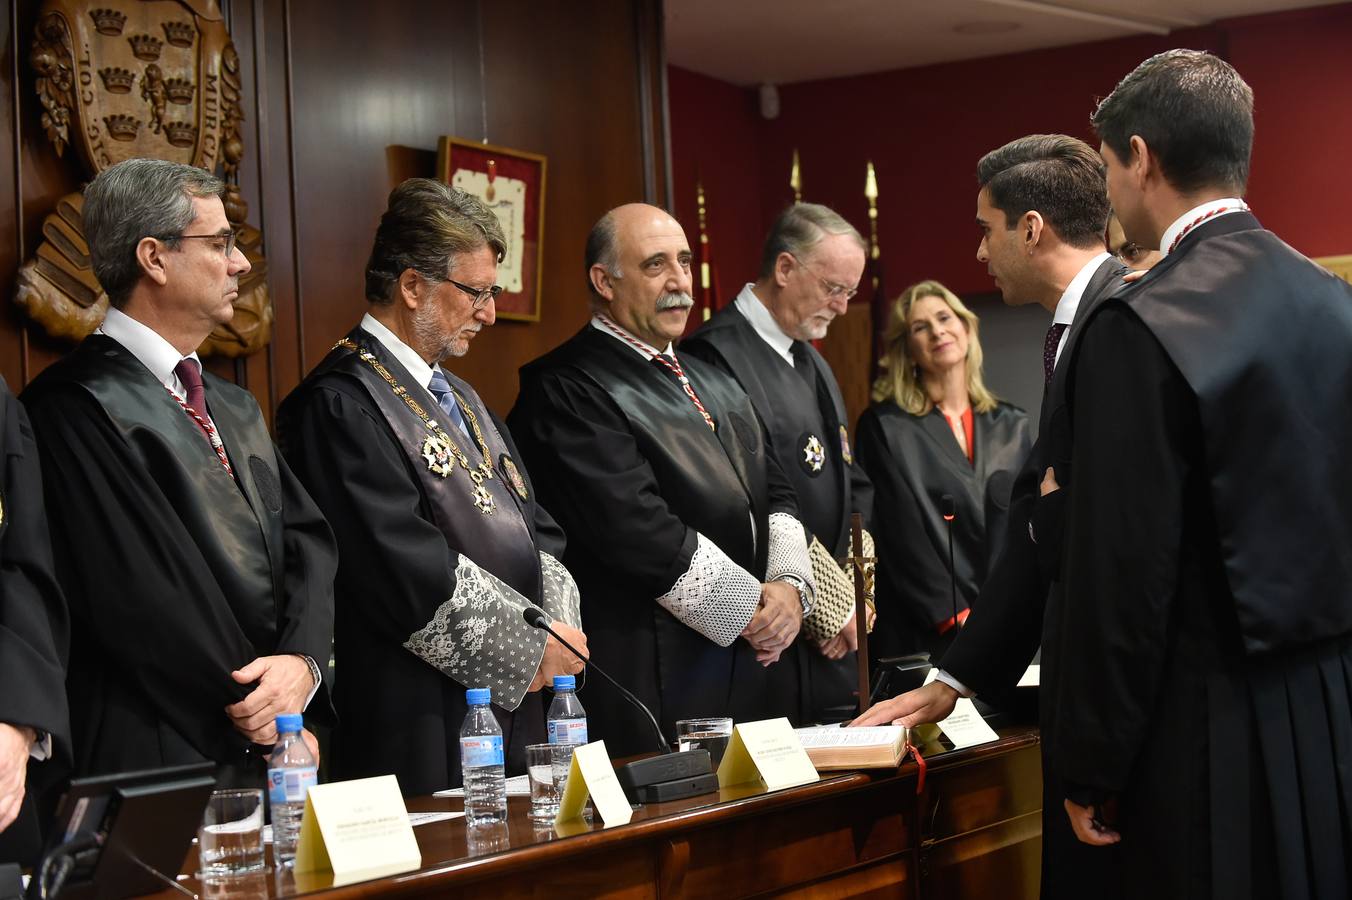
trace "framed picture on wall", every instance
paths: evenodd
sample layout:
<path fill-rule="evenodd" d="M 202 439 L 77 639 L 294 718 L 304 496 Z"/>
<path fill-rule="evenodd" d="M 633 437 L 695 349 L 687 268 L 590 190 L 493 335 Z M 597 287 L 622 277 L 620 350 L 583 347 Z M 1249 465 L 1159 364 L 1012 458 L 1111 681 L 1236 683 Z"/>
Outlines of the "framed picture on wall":
<path fill-rule="evenodd" d="M 498 216 L 507 240 L 506 254 L 498 269 L 498 282 L 503 289 L 496 302 L 496 316 L 506 319 L 539 322 L 546 176 L 546 156 L 443 135 L 438 147 L 438 177 L 446 183 L 478 197 Z"/>

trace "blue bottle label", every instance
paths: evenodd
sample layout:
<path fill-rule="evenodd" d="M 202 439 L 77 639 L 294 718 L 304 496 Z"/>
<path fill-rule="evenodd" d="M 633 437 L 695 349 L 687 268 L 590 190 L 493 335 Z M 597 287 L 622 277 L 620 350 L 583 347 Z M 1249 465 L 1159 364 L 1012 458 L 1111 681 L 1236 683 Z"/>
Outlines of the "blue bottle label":
<path fill-rule="evenodd" d="M 305 802 L 308 788 L 317 784 L 317 767 L 306 767 L 304 768 L 280 768 L 268 770 L 269 797 L 270 803 Z"/>
<path fill-rule="evenodd" d="M 461 748 L 462 766 L 473 768 L 488 766 L 500 766 L 504 765 L 503 739 L 501 735 L 480 735 L 460 738 Z"/>
<path fill-rule="evenodd" d="M 575 719 L 571 720 L 550 720 L 547 725 L 548 731 L 548 742 L 552 744 L 565 743 L 588 743 L 588 731 L 586 719 Z"/>

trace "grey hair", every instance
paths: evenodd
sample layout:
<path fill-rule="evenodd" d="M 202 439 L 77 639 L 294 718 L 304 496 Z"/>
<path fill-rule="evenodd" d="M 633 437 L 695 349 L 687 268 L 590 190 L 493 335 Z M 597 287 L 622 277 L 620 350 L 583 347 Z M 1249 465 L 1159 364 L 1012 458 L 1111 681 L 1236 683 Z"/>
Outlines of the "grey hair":
<path fill-rule="evenodd" d="M 867 254 L 868 247 L 861 235 L 850 223 L 832 209 L 823 205 L 808 203 L 796 203 L 785 210 L 775 222 L 766 238 L 762 254 L 760 278 L 768 278 L 773 274 L 776 262 L 781 253 L 786 252 L 799 259 L 804 258 L 813 247 L 829 235 L 850 235 Z"/>
<path fill-rule="evenodd" d="M 443 282 L 453 270 L 459 254 L 475 252 L 486 246 L 490 246 L 499 264 L 505 256 L 507 244 L 499 219 L 482 201 L 467 192 L 429 178 L 410 178 L 395 187 L 389 196 L 387 208 L 378 227 L 365 272 L 366 298 L 373 303 L 392 304 L 400 275 L 410 269 L 430 281 Z"/>
<path fill-rule="evenodd" d="M 222 180 L 200 168 L 158 159 L 132 158 L 105 169 L 85 188 L 82 214 L 84 234 L 89 247 L 93 271 L 113 307 L 123 308 L 143 273 L 135 251 L 142 238 L 153 237 L 172 247 L 178 247 L 179 238 L 195 217 L 194 198 L 220 197 L 225 187 Z"/>

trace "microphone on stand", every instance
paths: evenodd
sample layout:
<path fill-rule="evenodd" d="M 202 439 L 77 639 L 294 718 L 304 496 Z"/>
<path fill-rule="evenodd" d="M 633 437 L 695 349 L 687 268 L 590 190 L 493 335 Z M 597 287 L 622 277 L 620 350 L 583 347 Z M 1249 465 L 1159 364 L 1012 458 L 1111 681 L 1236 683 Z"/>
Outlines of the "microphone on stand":
<path fill-rule="evenodd" d="M 948 564 L 950 575 L 951 598 L 953 614 L 952 620 L 954 629 L 958 629 L 960 625 L 958 618 L 956 582 L 953 542 L 953 522 L 956 516 L 956 505 L 954 497 L 950 494 L 944 494 L 941 498 L 941 512 L 946 525 L 948 541 Z"/>
<path fill-rule="evenodd" d="M 713 772 L 710 753 L 705 749 L 671 752 L 655 717 L 648 707 L 590 659 L 582 654 L 550 627 L 547 614 L 536 606 L 527 606 L 523 611 L 523 618 L 528 625 L 545 631 L 576 657 L 611 684 L 628 702 L 643 712 L 655 735 L 658 755 L 628 763 L 617 770 L 617 777 L 631 803 L 670 800 L 718 791 L 717 777 Z"/>
<path fill-rule="evenodd" d="M 644 713 L 656 737 L 656 746 L 659 753 L 664 754 L 669 752 L 670 745 L 666 742 L 655 717 L 647 706 L 587 657 L 583 655 L 549 626 L 547 615 L 539 607 L 527 606 L 523 612 L 523 617 L 528 625 L 545 631 L 556 639 L 559 643 L 615 687 L 625 699 Z"/>

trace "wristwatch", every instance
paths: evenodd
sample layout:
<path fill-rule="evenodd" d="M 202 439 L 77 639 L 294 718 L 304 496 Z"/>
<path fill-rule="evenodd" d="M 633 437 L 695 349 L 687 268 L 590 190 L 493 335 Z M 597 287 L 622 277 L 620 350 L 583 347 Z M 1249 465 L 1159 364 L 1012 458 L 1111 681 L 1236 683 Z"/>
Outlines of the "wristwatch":
<path fill-rule="evenodd" d="M 807 585 L 804 579 L 796 575 L 786 573 L 779 576 L 776 580 L 784 582 L 788 584 L 795 589 L 798 593 L 803 615 L 806 616 L 811 610 L 812 604 Z"/>

